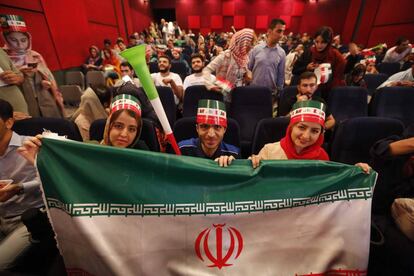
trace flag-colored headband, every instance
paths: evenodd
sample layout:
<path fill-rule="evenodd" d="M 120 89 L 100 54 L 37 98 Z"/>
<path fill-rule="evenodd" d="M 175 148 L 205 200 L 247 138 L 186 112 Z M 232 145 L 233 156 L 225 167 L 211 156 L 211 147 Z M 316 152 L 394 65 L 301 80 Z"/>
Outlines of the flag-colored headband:
<path fill-rule="evenodd" d="M 1 16 L 0 14 L 0 20 L 1 28 L 3 32 L 14 32 L 12 31 L 21 32 L 27 32 L 27 29 L 26 24 L 22 16 L 16 15 L 6 15 L 2 14 Z"/>
<path fill-rule="evenodd" d="M 219 125 L 225 127 L 227 127 L 227 117 L 224 103 L 216 100 L 211 100 L 205 99 L 199 101 L 196 121 L 198 124 L 203 123 L 214 125 Z"/>
<path fill-rule="evenodd" d="M 290 113 L 291 118 L 290 120 L 290 124 L 300 122 L 314 122 L 319 124 L 324 127 L 325 121 L 325 112 L 326 106 L 323 102 L 312 101 L 301 101 L 294 104 L 293 109 Z"/>
<path fill-rule="evenodd" d="M 121 94 L 113 98 L 111 105 L 111 113 L 112 113 L 119 110 L 131 110 L 138 114 L 139 115 L 141 115 L 141 108 L 139 102 L 137 98 L 131 95 L 125 94 Z"/>

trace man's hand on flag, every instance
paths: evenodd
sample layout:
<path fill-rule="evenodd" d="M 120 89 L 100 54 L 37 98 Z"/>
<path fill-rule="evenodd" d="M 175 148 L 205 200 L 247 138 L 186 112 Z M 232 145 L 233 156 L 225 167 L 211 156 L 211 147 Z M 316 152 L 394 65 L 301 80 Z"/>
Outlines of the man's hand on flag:
<path fill-rule="evenodd" d="M 36 156 L 37 155 L 42 144 L 41 141 L 43 137 L 40 133 L 34 137 L 32 137 L 24 142 L 22 146 L 17 149 L 18 152 L 26 159 L 31 163 L 34 165 Z"/>
<path fill-rule="evenodd" d="M 228 156 L 224 155 L 222 156 L 221 156 L 215 159 L 214 161 L 217 162 L 220 167 L 226 167 L 230 165 L 231 165 L 232 162 L 235 158 L 232 156 Z"/>

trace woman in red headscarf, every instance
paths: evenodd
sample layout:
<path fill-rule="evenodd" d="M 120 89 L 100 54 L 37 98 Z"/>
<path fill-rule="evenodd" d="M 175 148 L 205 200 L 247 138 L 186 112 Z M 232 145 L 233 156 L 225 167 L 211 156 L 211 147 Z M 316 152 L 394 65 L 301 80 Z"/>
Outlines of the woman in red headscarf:
<path fill-rule="evenodd" d="M 322 103 L 317 101 L 302 101 L 295 104 L 291 113 L 290 122 L 284 138 L 279 142 L 266 144 L 260 151 L 258 155 L 253 155 L 248 159 L 251 159 L 253 168 L 257 168 L 260 164 L 260 160 L 278 160 L 289 159 L 316 160 L 329 161 L 329 157 L 325 150 L 322 147 L 324 140 L 325 110 L 326 106 Z M 356 166 L 359 166 L 365 173 L 369 173 L 370 169 L 369 165 L 365 163 L 357 163 Z"/>

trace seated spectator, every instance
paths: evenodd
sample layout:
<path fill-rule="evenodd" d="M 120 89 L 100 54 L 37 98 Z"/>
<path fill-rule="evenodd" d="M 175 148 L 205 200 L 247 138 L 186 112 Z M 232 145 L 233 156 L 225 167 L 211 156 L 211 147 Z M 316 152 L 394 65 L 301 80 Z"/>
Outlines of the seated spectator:
<path fill-rule="evenodd" d="M 104 49 L 103 52 L 105 57 L 103 61 L 103 69 L 106 80 L 107 87 L 108 86 L 113 86 L 115 80 L 119 78 L 120 72 L 120 62 L 117 58 L 113 53 L 112 50 Z"/>
<path fill-rule="evenodd" d="M 366 66 L 360 63 L 356 65 L 355 66 L 352 70 L 346 77 L 346 85 L 349 86 L 357 86 L 365 88 L 367 88 L 364 78 L 366 70 Z"/>
<path fill-rule="evenodd" d="M 2 24 L 4 39 L 5 37 L 5 50 L 12 61 L 15 67 L 19 69 L 24 75 L 24 81 L 21 86 L 24 97 L 28 106 L 29 115 L 35 117 L 55 117 L 60 118 L 64 116 L 63 98 L 61 94 L 58 90 L 58 87 L 52 73 L 47 66 L 41 54 L 31 50 L 32 42 L 32 38 L 30 34 L 22 17 L 14 15 L 7 15 L 2 16 L 4 24 Z"/>
<path fill-rule="evenodd" d="M 105 119 L 109 116 L 105 110 L 105 103 L 110 101 L 110 94 L 105 87 L 88 87 L 84 92 L 81 97 L 81 102 L 79 107 L 72 116 L 72 119 L 78 127 L 81 135 L 84 141 L 90 140 L 89 136 L 89 132 L 91 124 L 96 120 L 101 119 Z M 100 97 L 97 96 L 100 95 Z"/>
<path fill-rule="evenodd" d="M 27 104 L 21 91 L 18 86 L 22 84 L 24 80 L 23 74 L 16 68 L 11 60 L 7 54 L 4 50 L 0 48 L 0 67 L 4 71 L 0 73 L 0 99 L 7 101 L 13 106 L 14 112 L 16 114 L 15 118 L 20 117 L 24 118 L 28 116 L 28 109 Z"/>
<path fill-rule="evenodd" d="M 190 75 L 185 78 L 183 86 L 184 90 L 185 90 L 190 86 L 200 85 L 204 85 L 204 78 L 202 74 L 202 71 L 205 65 L 203 56 L 199 54 L 193 54 L 191 57 L 191 65 L 193 74 Z M 214 82 L 216 79 L 214 75 L 211 75 L 211 80 L 209 81 Z"/>
<path fill-rule="evenodd" d="M 123 85 L 124 83 L 128 81 L 132 81 L 135 86 L 139 88 L 140 86 L 141 88 L 141 84 L 139 79 L 135 77 L 135 72 L 132 66 L 126 61 L 125 61 L 120 64 L 120 67 L 121 79 L 117 80 L 114 85 L 116 87 Z"/>
<path fill-rule="evenodd" d="M 190 68 L 187 62 L 183 57 L 181 54 L 181 49 L 179 48 L 174 48 L 172 51 L 172 57 L 171 63 L 184 63 L 186 68 L 186 74 L 187 76 L 190 72 Z"/>
<path fill-rule="evenodd" d="M 227 120 L 225 106 L 223 102 L 212 100 L 200 100 L 198 105 L 196 130 L 198 134 L 198 138 L 193 138 L 179 142 L 179 147 L 183 155 L 206 158 L 218 162 L 219 166 L 226 167 L 236 158 L 240 158 L 240 149 L 232 145 L 227 144 L 222 141 L 227 127 Z"/>
<path fill-rule="evenodd" d="M 345 74 L 349 74 L 353 69 L 357 63 L 358 63 L 363 59 L 363 55 L 360 52 L 360 48 L 356 45 L 357 44 L 352 42 L 350 43 L 349 44 L 349 53 L 346 57 L 346 64 L 344 72 Z"/>
<path fill-rule="evenodd" d="M 369 58 L 362 60 L 361 59 L 361 63 L 365 65 L 366 67 L 366 74 L 377 74 L 379 73 L 376 67 L 375 55 L 373 58 Z"/>
<path fill-rule="evenodd" d="M 125 45 L 124 41 L 120 36 L 116 41 L 116 42 L 115 46 L 113 50 L 116 55 L 116 56 L 121 62 L 125 60 L 122 58 L 124 57 L 120 56 L 120 52 L 125 51 L 123 50 L 127 49 L 126 45 Z"/>
<path fill-rule="evenodd" d="M 131 34 L 128 38 L 128 44 L 127 48 L 131 48 L 132 47 L 137 46 L 137 37 L 133 34 Z"/>
<path fill-rule="evenodd" d="M 289 125 L 285 137 L 279 142 L 266 144 L 260 151 L 258 155 L 253 155 L 248 159 L 251 159 L 253 168 L 255 168 L 259 166 L 261 160 L 278 159 L 299 159 L 322 160 L 329 160 L 329 156 L 322 147 L 324 136 L 325 112 L 325 106 L 323 103 L 315 101 L 300 101 L 295 104 L 291 113 Z M 311 110 L 314 115 L 310 115 L 306 110 Z"/>
<path fill-rule="evenodd" d="M 94 70 L 101 70 L 103 66 L 102 65 L 103 60 L 100 55 L 100 52 L 98 47 L 94 45 L 92 45 L 89 49 L 89 56 L 86 60 L 84 64 L 82 66 L 82 71 L 85 75 L 87 72 L 87 71 Z"/>
<path fill-rule="evenodd" d="M 397 41 L 395 46 L 389 49 L 388 49 L 382 62 L 386 62 L 390 63 L 394 62 L 398 62 L 402 64 L 404 59 L 411 51 L 411 46 L 408 39 L 404 37 L 399 37 Z"/>
<path fill-rule="evenodd" d="M 377 89 L 379 89 L 383 87 L 402 86 L 407 87 L 413 87 L 414 85 L 414 63 L 410 68 L 404 71 L 400 72 L 397 73 L 389 77 L 385 82 L 380 85 Z"/>
<path fill-rule="evenodd" d="M 175 102 L 177 106 L 183 99 L 183 86 L 181 78 L 177 73 L 170 72 L 171 66 L 171 62 L 168 56 L 160 56 L 158 59 L 159 72 L 151 74 L 151 76 L 156 86 L 167 86 L 171 88 L 174 94 Z"/>
<path fill-rule="evenodd" d="M 13 109 L 9 102 L 0 99 L 0 202 L 0 270 L 10 269 L 16 266 L 17 258 L 23 256 L 26 251 L 34 244 L 26 227 L 22 222 L 21 216 L 27 209 L 44 207 L 40 185 L 40 181 L 37 175 L 35 167 L 24 159 L 18 152 L 18 149 L 29 137 L 17 135 L 12 129 L 14 123 L 13 114 Z"/>
<path fill-rule="evenodd" d="M 297 95 L 290 100 L 290 105 L 293 107 L 297 103 L 303 101 L 307 101 L 311 100 L 321 102 L 323 103 L 326 110 L 325 115 L 326 120 L 324 126 L 326 130 L 332 130 L 335 125 L 335 120 L 333 116 L 328 110 L 324 100 L 320 97 L 314 95 L 318 88 L 316 75 L 312 72 L 305 72 L 300 75 L 299 80 L 297 87 Z"/>
<path fill-rule="evenodd" d="M 325 106 L 323 103 L 316 101 L 302 101 L 295 104 L 291 113 L 290 120 L 286 133 L 286 136 L 279 142 L 266 144 L 260 151 L 258 155 L 253 155 L 248 159 L 251 159 L 253 168 L 257 168 L 260 164 L 260 160 L 274 160 L 293 159 L 316 160 L 329 160 L 329 156 L 322 147 L 324 139 L 325 110 Z M 360 167 L 365 173 L 369 173 L 370 169 L 369 165 L 365 163 L 357 163 L 356 166 Z"/>
<path fill-rule="evenodd" d="M 119 148 L 132 148 L 145 150 L 149 150 L 148 146 L 146 145 L 144 141 L 139 140 L 141 134 L 142 126 L 141 110 L 139 102 L 134 96 L 128 95 L 119 95 L 113 98 L 110 108 L 110 114 L 107 119 L 104 131 L 104 136 L 102 141 L 89 141 L 92 143 L 98 143 L 102 145 L 111 146 Z M 25 141 L 19 149 L 20 154 L 33 165 L 42 143 L 43 136 L 40 134 Z M 127 105 L 124 103 L 126 102 L 130 103 Z"/>
<path fill-rule="evenodd" d="M 341 54 L 346 53 L 348 50 L 349 49 L 345 46 L 347 45 L 342 45 L 341 43 L 341 39 L 340 35 L 335 35 L 337 36 L 333 37 L 332 43 L 332 47 L 336 48 Z"/>

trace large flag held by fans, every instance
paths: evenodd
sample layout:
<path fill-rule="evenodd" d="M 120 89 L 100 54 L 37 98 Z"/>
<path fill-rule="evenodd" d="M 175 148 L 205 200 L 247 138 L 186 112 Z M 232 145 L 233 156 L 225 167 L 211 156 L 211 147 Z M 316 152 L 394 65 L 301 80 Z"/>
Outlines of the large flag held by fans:
<path fill-rule="evenodd" d="M 332 162 L 314 161 L 265 161 L 257 170 L 252 168 L 249 160 L 235 161 L 230 167 L 222 168 L 210 160 L 73 142 L 44 139 L 42 148 L 37 160 L 49 216 L 56 234 L 56 238 L 69 275 L 276 275 L 366 275 L 369 254 L 371 198 L 376 174 L 365 175 L 359 168 Z"/>

